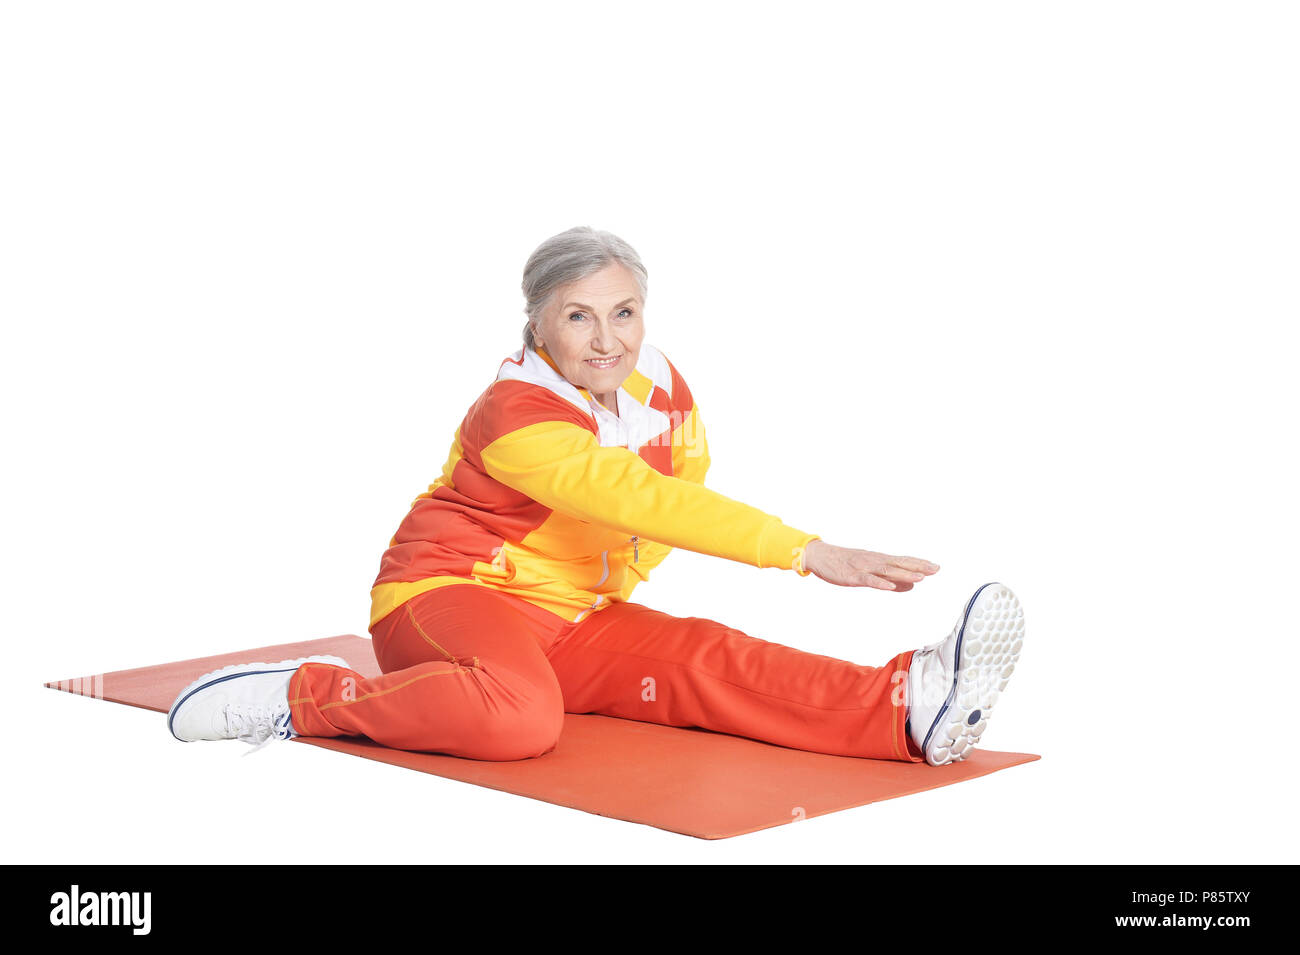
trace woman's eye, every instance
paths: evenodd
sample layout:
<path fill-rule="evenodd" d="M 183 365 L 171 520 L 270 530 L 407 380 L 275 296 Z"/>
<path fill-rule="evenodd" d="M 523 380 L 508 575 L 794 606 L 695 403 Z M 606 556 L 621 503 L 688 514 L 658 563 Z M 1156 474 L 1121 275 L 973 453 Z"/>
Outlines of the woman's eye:
<path fill-rule="evenodd" d="M 630 308 L 625 308 L 620 310 L 619 317 L 624 318 L 631 317 L 633 313 Z M 585 313 L 575 312 L 568 316 L 570 320 L 580 320 L 585 318 Z"/>

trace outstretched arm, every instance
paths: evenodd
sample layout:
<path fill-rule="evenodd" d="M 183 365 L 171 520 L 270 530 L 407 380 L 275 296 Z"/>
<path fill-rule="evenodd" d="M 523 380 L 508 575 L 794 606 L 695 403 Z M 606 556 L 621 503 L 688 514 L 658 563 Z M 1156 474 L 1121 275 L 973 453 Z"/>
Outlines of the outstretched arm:
<path fill-rule="evenodd" d="M 669 546 L 731 559 L 759 567 L 778 567 L 808 573 L 798 563 L 805 546 L 817 536 L 786 525 L 779 518 L 693 482 L 662 474 L 626 448 L 600 446 L 593 432 L 569 421 L 541 421 L 500 436 L 481 451 L 485 471 L 494 479 L 555 510 L 598 523 Z"/>

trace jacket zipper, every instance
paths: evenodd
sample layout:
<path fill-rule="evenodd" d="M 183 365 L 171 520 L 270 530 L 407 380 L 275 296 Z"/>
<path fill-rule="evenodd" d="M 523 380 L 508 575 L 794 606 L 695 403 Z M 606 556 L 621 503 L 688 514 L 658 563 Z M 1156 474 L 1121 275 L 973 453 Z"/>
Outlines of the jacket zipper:
<path fill-rule="evenodd" d="M 638 547 L 638 536 L 634 536 L 630 539 L 634 547 L 634 563 L 638 562 L 639 558 Z"/>

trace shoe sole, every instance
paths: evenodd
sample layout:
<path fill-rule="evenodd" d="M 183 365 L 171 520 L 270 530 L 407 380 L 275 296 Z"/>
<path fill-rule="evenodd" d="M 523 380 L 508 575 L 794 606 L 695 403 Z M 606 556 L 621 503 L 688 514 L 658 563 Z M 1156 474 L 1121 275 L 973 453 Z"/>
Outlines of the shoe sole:
<path fill-rule="evenodd" d="M 937 766 L 959 761 L 969 755 L 985 730 L 993 708 L 1009 681 L 1022 648 L 1024 628 L 1023 610 L 1015 594 L 1004 585 L 995 582 L 982 585 L 971 598 L 963 614 L 954 652 L 954 680 L 947 697 L 927 733 L 922 748 L 928 763 Z"/>
<path fill-rule="evenodd" d="M 350 669 L 350 665 L 340 657 L 325 655 L 319 655 L 272 663 L 251 663 L 230 665 L 202 675 L 180 692 L 168 712 L 168 728 L 174 737 L 184 742 L 190 742 L 176 735 L 173 727 L 175 715 L 187 700 L 197 692 L 211 686 L 245 674 L 284 672 L 291 673 L 304 663 L 317 662 L 341 666 Z"/>

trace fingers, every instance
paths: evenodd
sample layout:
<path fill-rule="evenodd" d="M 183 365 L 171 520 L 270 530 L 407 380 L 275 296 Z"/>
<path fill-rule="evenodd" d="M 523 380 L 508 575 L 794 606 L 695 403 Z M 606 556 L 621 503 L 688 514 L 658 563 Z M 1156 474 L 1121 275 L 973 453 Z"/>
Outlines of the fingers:
<path fill-rule="evenodd" d="M 883 567 L 878 565 L 868 572 L 867 585 L 884 589 L 902 592 L 912 589 L 915 583 L 922 581 L 927 576 L 934 573 L 939 569 L 937 564 L 919 558 L 904 556 L 900 557 L 888 557 Z M 885 582 L 890 586 L 882 586 L 880 582 Z"/>
<path fill-rule="evenodd" d="M 925 575 L 917 572 L 907 571 L 894 567 L 890 567 L 881 572 L 878 572 L 878 576 L 883 576 L 897 582 L 905 582 L 914 583 L 923 580 Z"/>
<path fill-rule="evenodd" d="M 891 559 L 891 563 L 907 570 L 925 575 L 932 574 L 939 570 L 939 565 L 933 563 L 925 560 L 913 557 L 896 557 Z"/>
<path fill-rule="evenodd" d="M 896 592 L 904 592 L 909 591 L 914 588 L 914 583 L 910 581 L 897 582 L 873 575 L 867 578 L 864 585 L 879 589 L 888 590 Z"/>
<path fill-rule="evenodd" d="M 880 569 L 876 569 L 872 571 L 876 576 L 886 578 L 895 582 L 915 583 L 925 579 L 925 574 L 903 568 L 891 563 Z"/>

